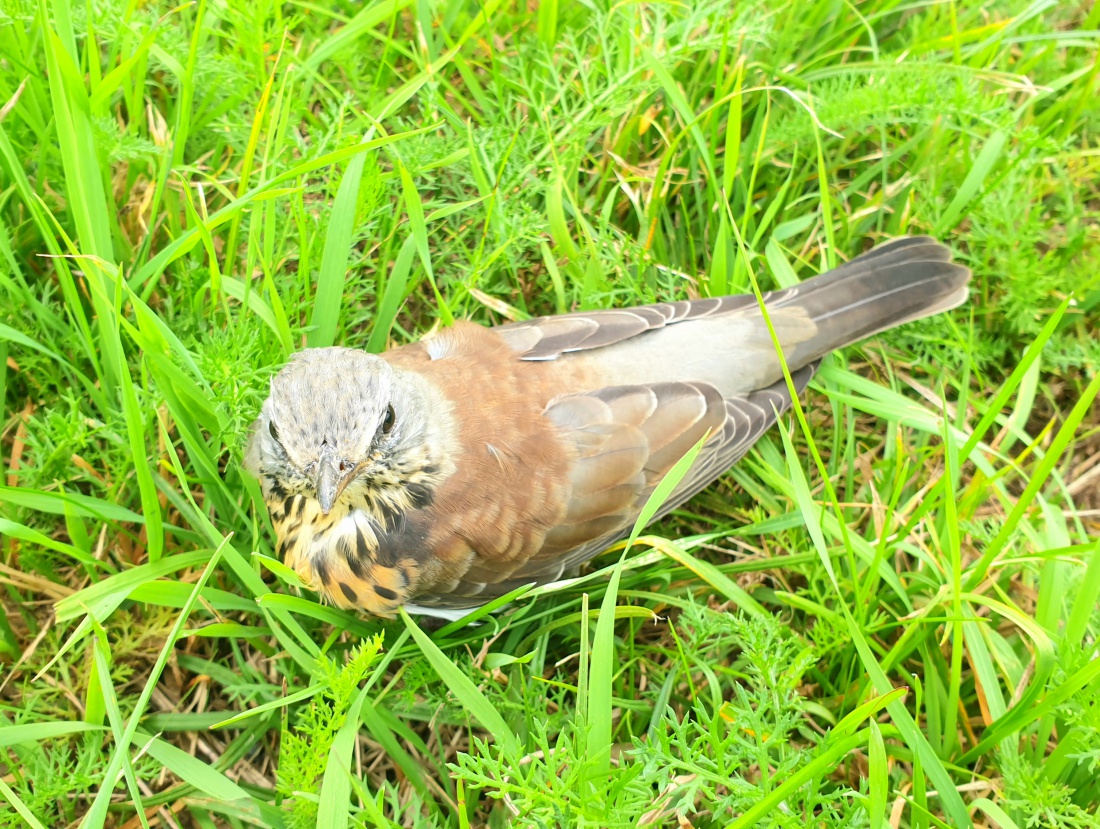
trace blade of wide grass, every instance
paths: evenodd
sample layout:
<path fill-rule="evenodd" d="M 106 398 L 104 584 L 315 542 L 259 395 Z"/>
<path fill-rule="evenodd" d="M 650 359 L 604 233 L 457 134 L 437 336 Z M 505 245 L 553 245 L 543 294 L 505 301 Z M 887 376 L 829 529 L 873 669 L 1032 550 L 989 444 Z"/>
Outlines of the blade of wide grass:
<path fill-rule="evenodd" d="M 867 809 L 871 827 L 882 827 L 886 825 L 885 816 L 890 784 L 886 749 L 881 730 L 875 720 L 871 719 L 869 723 L 868 768 L 869 799 Z"/>
<path fill-rule="evenodd" d="M 342 50 L 348 48 L 377 25 L 393 17 L 410 4 L 412 0 L 380 0 L 364 7 L 338 31 L 324 39 L 309 55 L 303 62 L 303 67 L 308 71 L 314 71 L 324 62 Z"/>
<path fill-rule="evenodd" d="M 92 731 L 104 731 L 105 727 L 91 723 L 78 721 L 66 722 L 56 722 L 44 721 L 31 724 L 7 725 L 0 729 L 0 748 L 7 748 L 24 744 L 29 744 L 57 737 L 63 737 L 78 733 Z"/>
<path fill-rule="evenodd" d="M 128 789 L 140 824 L 146 829 L 150 829 L 133 765 L 133 761 L 125 737 L 125 728 L 122 711 L 111 680 L 110 663 L 110 651 L 105 630 L 93 620 L 93 635 L 91 639 L 92 664 L 93 668 L 86 693 L 86 720 L 100 722 L 105 715 L 108 720 L 116 748 L 116 755 L 120 761 L 120 771 Z M 117 785 L 118 773 L 116 777 L 106 779 L 111 781 L 111 788 Z"/>
<path fill-rule="evenodd" d="M 1087 687 L 1100 679 L 1100 659 L 1094 659 L 1063 680 L 1061 684 L 1053 688 L 1039 690 L 1047 693 L 1034 704 L 1029 706 L 1015 705 L 1000 719 L 993 722 L 983 734 L 978 744 L 958 758 L 957 764 L 962 765 L 970 763 L 987 752 L 1008 735 L 1016 732 L 1047 715 L 1064 703 L 1083 688 Z"/>
<path fill-rule="evenodd" d="M 846 523 L 830 512 L 819 515 L 819 521 L 823 532 L 827 531 L 830 538 L 840 543 L 842 550 L 831 553 L 830 558 L 846 561 L 851 569 L 853 556 L 868 566 L 873 566 L 877 563 L 876 574 L 881 581 L 888 585 L 896 597 L 903 603 L 907 612 L 912 610 L 911 600 L 895 570 L 866 539 L 849 532 Z M 762 472 L 762 477 L 772 491 L 778 492 L 788 497 L 793 497 L 794 487 L 789 475 L 783 473 L 787 462 L 780 460 L 774 465 L 766 467 Z M 769 452 L 766 446 L 756 445 L 762 454 Z M 805 523 L 804 515 L 799 523 Z"/>
<path fill-rule="evenodd" d="M 718 569 L 715 565 L 694 556 L 681 548 L 677 543 L 671 541 L 656 546 L 660 551 L 692 572 L 721 593 L 747 614 L 756 618 L 763 618 L 770 615 L 751 595 Z"/>
<path fill-rule="evenodd" d="M 54 232 L 55 219 L 49 215 L 27 177 L 15 148 L 9 139 L 0 121 L 0 158 L 5 164 L 12 181 L 34 223 L 47 250 L 55 259 L 56 275 L 65 300 L 64 309 L 79 335 L 79 341 L 96 377 L 103 375 L 99 351 L 77 287 L 67 261 L 61 257 L 64 251 Z M 90 394 L 99 409 L 105 413 L 114 410 L 107 404 L 105 396 Z"/>
<path fill-rule="evenodd" d="M 120 332 L 124 291 L 124 282 L 121 270 L 95 258 L 81 256 L 82 261 L 88 261 L 91 270 L 100 270 L 104 281 L 92 279 L 88 283 L 93 297 L 101 309 L 99 324 L 101 340 L 109 339 L 116 346 L 105 353 L 105 365 L 110 365 L 113 358 L 113 377 L 120 390 L 129 446 L 134 462 L 134 476 L 137 482 L 145 524 L 148 559 L 154 562 L 159 559 L 164 549 L 163 519 L 156 488 L 148 461 L 147 438 L 146 433 L 147 419 L 138 401 L 137 390 L 122 349 Z M 113 293 L 113 298 L 106 294 L 108 287 Z"/>
<path fill-rule="evenodd" d="M 1085 652 L 1085 637 L 1100 594 L 1100 536 L 1084 556 L 1086 563 L 1086 571 L 1079 584 L 1073 603 L 1069 618 L 1066 622 L 1064 633 L 1064 641 L 1070 648 L 1080 648 Z"/>
<path fill-rule="evenodd" d="M 345 829 L 349 825 L 352 789 L 351 778 L 351 761 L 353 748 L 359 732 L 362 710 L 369 700 L 369 687 L 361 689 L 348 710 L 346 720 L 337 733 L 330 748 L 320 792 L 317 817 L 317 826 Z M 368 797 L 364 801 L 373 804 L 373 800 Z"/>
<path fill-rule="evenodd" d="M 240 805 L 253 806 L 253 800 L 247 791 L 200 759 L 157 737 L 145 735 L 147 741 L 142 751 L 155 759 L 182 780 L 211 797 L 227 801 L 241 801 Z"/>
<path fill-rule="evenodd" d="M 964 640 L 957 643 L 952 641 L 952 649 L 964 650 L 963 641 L 974 675 L 974 682 L 985 702 L 985 707 L 993 721 L 1003 716 L 1007 708 L 995 667 L 978 622 L 965 622 L 961 624 Z M 1000 748 L 1005 755 L 1007 761 L 1017 753 L 1014 741 L 1006 739 L 1000 743 Z M 954 753 L 955 741 L 949 742 L 944 741 L 945 752 L 950 749 Z M 957 710 L 959 702 L 957 696 L 953 699 L 949 696 L 948 706 L 954 704 Z M 957 718 L 948 716 L 947 721 L 953 724 L 957 723 Z M 968 604 L 966 612 L 971 612 Z"/>
<path fill-rule="evenodd" d="M 712 154 L 708 147 L 699 122 L 699 117 L 695 113 L 680 87 L 664 64 L 658 59 L 651 49 L 641 44 L 641 53 L 649 68 L 654 74 L 681 121 L 683 125 L 682 129 L 688 133 L 694 143 L 700 161 L 703 165 L 707 185 L 716 204 L 720 199 L 720 195 L 717 189 L 719 178 L 714 167 Z"/>
<path fill-rule="evenodd" d="M 252 123 L 239 175 L 236 197 L 241 198 L 246 191 L 250 180 L 262 129 L 264 123 L 283 52 L 282 43 L 262 89 L 259 100 L 252 118 Z M 229 254 L 226 258 L 224 269 L 227 276 L 232 275 L 235 258 L 233 254 L 237 249 L 237 240 L 242 214 L 237 214 L 231 222 L 225 249 Z M 352 159 L 349 166 L 364 156 L 360 155 Z M 200 11 L 196 27 L 201 23 L 202 15 Z M 276 114 L 272 112 L 272 120 L 276 119 Z M 284 81 L 290 73 L 285 72 Z"/>
<path fill-rule="evenodd" d="M 268 711 L 286 707 L 310 699 L 327 688 L 327 683 L 322 684 L 316 684 L 278 699 L 270 701 L 244 711 L 211 725 L 211 729 L 229 727 L 251 717 L 259 715 Z"/>
<path fill-rule="evenodd" d="M 372 636 L 377 632 L 376 628 L 354 615 L 338 608 L 320 604 L 307 598 L 272 592 L 269 592 L 257 598 L 257 604 L 264 609 L 278 608 L 309 617 L 334 625 L 364 637 Z"/>
<path fill-rule="evenodd" d="M 113 95 L 122 85 L 132 71 L 136 71 L 139 64 L 144 58 L 153 44 L 158 33 L 158 28 L 155 23 L 146 32 L 139 43 L 129 51 L 126 57 L 92 85 L 92 92 L 89 98 L 90 109 L 99 118 L 107 115 L 108 107 Z M 166 17 L 177 11 L 173 9 Z"/>
<path fill-rule="evenodd" d="M 1017 823 L 1011 819 L 1002 807 L 991 801 L 987 798 L 979 798 L 971 803 L 971 808 L 977 812 L 981 812 L 994 821 L 998 829 L 1020 829 Z"/>
<path fill-rule="evenodd" d="M 819 200 L 822 224 L 826 240 L 826 250 L 823 258 L 825 265 L 829 268 L 837 267 L 838 257 L 833 219 L 833 202 L 829 188 L 828 166 L 825 161 L 824 150 L 821 134 L 817 127 L 816 116 L 812 120 L 813 126 L 813 132 L 816 148 L 816 166 L 819 189 Z M 846 215 L 841 211 L 841 217 Z"/>
<path fill-rule="evenodd" d="M 201 550 L 175 555 L 134 567 L 99 581 L 59 601 L 55 606 L 56 619 L 60 622 L 69 621 L 90 612 L 100 622 L 105 621 L 110 612 L 104 612 L 107 607 L 114 609 L 126 599 L 132 591 L 138 587 L 178 571 L 205 564 L 212 558 L 214 550 Z"/>
<path fill-rule="evenodd" d="M 103 777 L 103 783 L 80 825 L 86 829 L 98 829 L 105 824 L 108 809 L 119 772 L 128 760 L 130 745 L 137 731 L 139 721 L 148 706 L 157 683 L 174 650 L 175 644 L 182 634 L 186 621 L 195 605 L 202 589 L 213 572 L 229 540 L 227 537 L 222 545 L 217 549 L 192 589 L 188 602 L 178 616 L 153 666 L 120 738 L 116 742 L 112 758 Z"/>
<path fill-rule="evenodd" d="M 835 769 L 841 759 L 859 746 L 869 744 L 869 729 L 864 729 L 854 735 L 832 742 L 813 760 L 802 767 L 781 784 L 766 794 L 741 816 L 727 825 L 725 829 L 747 829 L 758 824 L 763 817 L 778 807 L 809 781 L 823 777 Z"/>
<path fill-rule="evenodd" d="M 49 514 L 63 515 L 70 511 L 74 515 L 106 522 L 132 523 L 141 524 L 144 520 L 140 514 L 118 504 L 78 492 L 33 490 L 16 487 L 0 486 L 0 499 L 3 503 Z"/>
<path fill-rule="evenodd" d="M 452 634 L 493 613 L 497 610 L 526 595 L 534 585 L 534 581 L 530 584 L 524 585 L 477 608 L 472 609 L 464 616 L 445 625 L 436 632 L 433 638 L 439 642 Z"/>
<path fill-rule="evenodd" d="M 361 152 L 350 160 L 338 187 L 328 224 L 310 321 L 311 329 L 307 335 L 307 345 L 312 348 L 331 346 L 335 342 L 344 290 L 360 188 L 366 157 Z M 360 143 L 366 143 L 370 137 L 369 132 Z"/>
<path fill-rule="evenodd" d="M 592 772 L 596 780 L 602 782 L 610 770 L 612 739 L 612 686 L 613 674 L 617 663 L 614 636 L 615 608 L 623 558 L 613 571 L 606 590 L 597 619 L 592 647 L 588 682 L 586 754 L 587 760 L 593 764 Z"/>
<path fill-rule="evenodd" d="M 552 49 L 556 41 L 559 12 L 559 5 L 558 0 L 546 0 L 546 2 L 540 2 L 538 7 L 537 30 L 539 40 L 548 48 Z"/>
<path fill-rule="evenodd" d="M 833 728 L 831 733 L 836 736 L 844 736 L 848 734 L 854 734 L 856 727 L 866 720 L 872 719 L 889 704 L 906 696 L 908 692 L 908 687 L 897 688 L 885 695 L 877 696 L 858 706 L 842 718 Z"/>
<path fill-rule="evenodd" d="M 583 609 L 579 611 L 555 617 L 554 620 L 543 625 L 524 637 L 517 648 L 518 651 L 527 651 L 541 637 L 554 630 L 573 627 L 580 623 L 586 624 L 585 620 L 590 621 L 598 617 L 599 611 L 593 610 L 587 611 Z M 614 608 L 615 619 L 641 619 L 652 621 L 656 619 L 656 614 L 651 610 L 647 608 L 619 605 Z M 577 706 L 582 710 L 587 710 L 587 704 Z M 585 593 L 582 597 L 589 594 Z"/>
<path fill-rule="evenodd" d="M 210 275 L 209 282 L 201 287 L 200 292 L 209 287 L 210 295 L 210 312 L 213 313 L 215 309 L 222 301 L 222 275 L 218 260 L 218 256 L 213 237 L 205 225 L 205 220 L 208 216 L 204 201 L 200 198 L 201 215 L 195 207 L 192 195 L 192 186 L 190 181 L 181 181 L 180 190 L 183 196 L 183 205 L 189 222 L 187 226 L 198 231 L 201 242 L 207 254 L 207 268 Z M 201 192 L 201 181 L 195 185 Z"/>
<path fill-rule="evenodd" d="M 454 318 L 436 283 L 434 273 L 422 200 L 410 173 L 399 156 L 394 153 L 400 176 L 404 201 L 409 221 L 411 237 L 413 238 L 417 253 L 426 276 L 435 296 L 441 319 L 445 325 L 451 324 Z"/>
<path fill-rule="evenodd" d="M 104 188 L 99 154 L 96 147 L 89 103 L 81 74 L 73 62 L 73 58 L 51 26 L 46 0 L 39 0 L 39 23 L 45 34 L 45 51 L 58 146 L 65 174 L 65 186 L 69 210 L 75 224 L 82 252 L 110 264 L 114 259 L 108 216 L 113 214 Z M 104 356 L 102 380 L 108 391 L 115 389 L 120 380 L 116 370 L 123 358 L 116 328 L 112 325 L 108 292 L 93 294 L 93 305 L 100 322 L 98 344 Z M 68 0 L 56 0 L 55 11 L 67 19 L 70 13 Z M 90 274 L 92 283 L 109 279 L 108 273 L 93 267 Z"/>
<path fill-rule="evenodd" d="M 5 340 L 42 353 L 71 370 L 75 370 L 71 363 L 59 354 L 19 331 L 5 324 L 0 324 L 0 340 Z"/>
<path fill-rule="evenodd" d="M 970 206 L 992 169 L 999 160 L 1005 149 L 1008 139 L 1008 133 L 998 129 L 986 142 L 979 153 L 967 175 L 948 206 L 937 222 L 932 235 L 940 237 L 955 225 L 965 209 Z"/>
<path fill-rule="evenodd" d="M 696 460 L 702 448 L 710 436 L 709 430 L 673 465 L 657 485 L 638 514 L 627 542 L 624 553 L 629 551 L 643 530 L 649 523 L 682 480 Z"/>
<path fill-rule="evenodd" d="M 293 343 L 284 319 L 278 318 L 271 305 L 250 289 L 250 284 L 229 276 L 222 275 L 221 280 L 221 286 L 227 295 L 239 301 L 253 313 L 278 337 L 285 352 L 293 351 Z"/>
<path fill-rule="evenodd" d="M 64 554 L 94 570 L 98 570 L 101 566 L 97 560 L 72 545 L 54 539 L 26 525 L 0 517 L 0 535 L 28 542 Z"/>
<path fill-rule="evenodd" d="M 502 744 L 506 751 L 514 753 L 521 749 L 518 739 L 495 708 L 474 684 L 438 647 L 416 624 L 402 607 L 400 615 L 421 651 L 449 689 L 468 712 Z"/>
<path fill-rule="evenodd" d="M 395 717 L 383 708 L 383 706 L 376 700 L 363 706 L 361 713 L 362 723 L 386 753 L 387 757 L 399 767 L 413 787 L 430 805 L 434 805 L 424 767 L 403 748 L 393 728 L 397 723 Z"/>
<path fill-rule="evenodd" d="M 410 234 L 403 243 L 386 282 L 382 297 L 378 305 L 367 346 L 367 352 L 380 353 L 387 347 L 391 330 L 402 305 L 409 291 L 408 284 L 413 261 L 417 251 L 415 238 Z"/>
<path fill-rule="evenodd" d="M 597 620 L 592 648 L 587 690 L 586 723 L 588 731 L 586 741 L 586 757 L 594 766 L 593 773 L 600 779 L 609 772 L 612 741 L 612 679 L 615 663 L 614 623 L 616 618 L 616 600 L 624 559 L 642 531 L 679 484 L 690 469 L 710 435 L 708 430 L 673 466 L 653 490 L 636 519 L 622 556 L 612 572 Z M 581 622 L 587 621 L 587 615 L 582 613 Z"/>
<path fill-rule="evenodd" d="M 65 47 L 49 22 L 51 18 L 45 0 L 39 0 L 40 25 L 47 37 L 45 48 L 59 149 L 66 174 L 66 190 L 71 211 L 84 252 L 109 262 L 113 262 L 112 247 L 108 218 L 111 212 L 103 185 L 102 172 L 91 123 L 90 106 L 80 71 L 73 61 L 75 55 Z M 70 17 L 69 0 L 54 0 L 54 9 L 59 16 Z"/>
<path fill-rule="evenodd" d="M 739 169 L 744 105 L 743 87 L 745 60 L 744 56 L 739 56 L 735 68 L 735 74 L 729 97 L 727 122 L 724 134 L 724 145 L 722 179 L 722 191 L 727 201 L 733 196 L 734 182 Z M 723 223 L 728 233 L 728 224 Z"/>
<path fill-rule="evenodd" d="M 960 457 L 969 459 L 972 453 L 1001 414 L 1010 397 L 1015 393 L 1034 364 L 1041 359 L 1043 350 L 1057 329 L 1072 300 L 1072 296 L 1067 296 L 1047 318 L 1042 328 L 1029 345 L 1008 378 L 1001 386 L 961 450 Z"/>
<path fill-rule="evenodd" d="M 1046 681 L 1052 674 L 1056 665 L 1054 644 L 1047 632 L 1032 617 L 1013 605 L 979 594 L 963 594 L 964 601 L 982 605 L 1011 622 L 1021 630 L 1031 642 L 1033 648 L 1034 670 L 1026 692 L 1018 693 L 1018 702 L 1012 707 L 1026 709 L 1031 706 L 1046 689 Z M 1004 712 L 1004 703 L 1000 702 L 1000 710 Z M 993 671 L 991 660 L 989 670 Z M 984 646 L 983 640 L 979 646 Z"/>
<path fill-rule="evenodd" d="M 572 238 L 565 212 L 563 191 L 566 186 L 560 174 L 549 183 L 546 192 L 546 208 L 550 234 L 556 247 L 560 248 L 562 254 L 570 260 L 576 260 L 578 252 Z"/>
<path fill-rule="evenodd" d="M 331 744 L 319 794 L 317 825 L 334 829 L 346 829 L 350 818 L 352 789 L 351 774 L 351 762 L 361 723 L 363 707 L 367 704 L 374 680 L 380 673 L 375 670 L 372 677 L 361 689 L 348 708 L 345 720 Z M 381 646 L 381 635 L 371 639 L 371 658 L 376 659 Z M 365 797 L 364 802 L 373 805 L 373 798 Z"/>
<path fill-rule="evenodd" d="M 940 543 L 947 553 L 946 566 L 950 574 L 951 608 L 952 621 L 949 626 L 951 641 L 951 658 L 947 702 L 941 740 L 941 752 L 948 757 L 954 752 L 958 738 L 958 714 L 962 677 L 962 672 L 964 632 L 967 628 L 963 621 L 964 613 L 969 616 L 969 608 L 964 608 L 962 600 L 962 573 L 963 567 L 961 543 L 955 494 L 958 490 L 959 470 L 957 447 L 945 410 L 942 420 L 943 427 L 941 433 L 945 448 L 944 455 L 945 472 L 942 480 L 943 528 Z"/>
<path fill-rule="evenodd" d="M 206 0 L 199 0 L 195 9 L 195 18 L 191 21 L 192 31 L 189 40 L 186 65 L 175 72 L 180 85 L 175 106 L 176 117 L 173 131 L 171 168 L 179 168 L 183 162 L 193 116 L 193 101 L 195 89 L 195 73 L 200 45 L 204 38 L 204 22 L 206 7 Z"/>

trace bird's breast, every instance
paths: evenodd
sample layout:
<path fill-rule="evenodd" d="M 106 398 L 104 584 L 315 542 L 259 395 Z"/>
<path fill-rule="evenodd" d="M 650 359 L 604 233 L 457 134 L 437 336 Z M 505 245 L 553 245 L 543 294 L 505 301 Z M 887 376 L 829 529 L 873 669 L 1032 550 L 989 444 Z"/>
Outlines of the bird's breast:
<path fill-rule="evenodd" d="M 278 540 L 278 550 L 285 564 L 293 569 L 306 587 L 319 593 L 332 604 L 345 609 L 360 608 L 376 615 L 391 616 L 408 598 L 417 581 L 424 553 L 425 536 L 420 521 L 410 519 L 386 501 L 346 500 L 339 503 L 326 515 L 317 501 L 304 495 L 296 495 L 269 507 Z"/>

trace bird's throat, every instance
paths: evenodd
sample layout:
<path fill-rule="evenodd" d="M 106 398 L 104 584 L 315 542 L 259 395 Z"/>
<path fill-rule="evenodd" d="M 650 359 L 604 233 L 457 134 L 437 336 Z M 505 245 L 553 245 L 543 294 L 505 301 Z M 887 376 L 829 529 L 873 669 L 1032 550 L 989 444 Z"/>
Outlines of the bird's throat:
<path fill-rule="evenodd" d="M 317 500 L 304 494 L 281 495 L 276 487 L 265 487 L 265 494 L 278 542 L 278 552 L 285 564 L 296 572 L 304 585 L 338 607 L 362 609 L 377 615 L 390 616 L 414 594 L 422 560 L 426 552 L 424 535 L 416 529 L 422 524 L 415 516 L 433 502 L 435 487 L 424 480 L 395 487 L 375 487 L 372 481 L 356 481 L 326 515 Z"/>

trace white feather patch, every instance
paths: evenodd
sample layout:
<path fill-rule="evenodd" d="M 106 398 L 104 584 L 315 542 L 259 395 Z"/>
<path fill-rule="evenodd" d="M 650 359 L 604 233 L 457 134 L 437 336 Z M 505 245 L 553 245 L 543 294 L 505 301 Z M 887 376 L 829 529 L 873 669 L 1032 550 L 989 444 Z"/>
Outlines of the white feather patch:
<path fill-rule="evenodd" d="M 430 359 L 434 361 L 446 358 L 453 355 L 455 344 L 453 337 L 447 335 L 447 333 L 442 333 L 422 341 L 425 347 Z"/>
<path fill-rule="evenodd" d="M 478 608 L 474 607 L 468 608 L 447 608 L 425 607 L 412 604 L 405 604 L 404 607 L 407 612 L 413 615 L 417 615 L 428 616 L 445 620 L 451 622 L 456 621 L 468 615 Z M 479 621 L 473 624 L 477 625 L 483 624 Z"/>

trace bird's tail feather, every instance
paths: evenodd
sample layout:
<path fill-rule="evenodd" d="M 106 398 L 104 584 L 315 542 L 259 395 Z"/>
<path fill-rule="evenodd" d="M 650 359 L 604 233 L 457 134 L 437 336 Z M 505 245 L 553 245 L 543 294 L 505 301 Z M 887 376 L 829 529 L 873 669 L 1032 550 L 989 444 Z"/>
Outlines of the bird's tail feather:
<path fill-rule="evenodd" d="M 937 314 L 961 305 L 968 296 L 969 269 L 950 261 L 950 250 L 927 236 L 898 239 L 874 249 L 831 271 L 801 283 L 796 294 L 788 304 L 813 321 L 817 330 L 813 335 L 783 350 L 792 368 L 805 365 L 829 352 L 907 322 Z"/>

